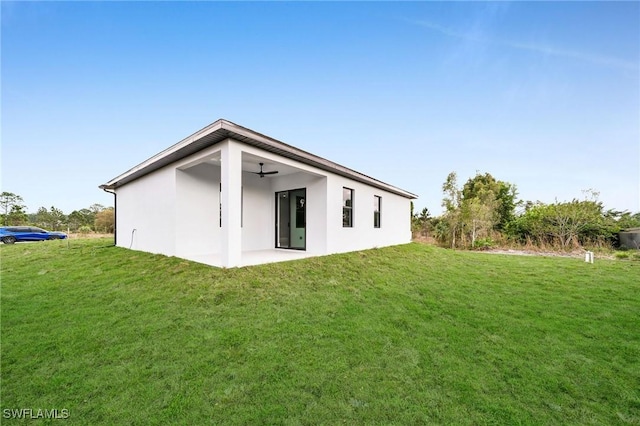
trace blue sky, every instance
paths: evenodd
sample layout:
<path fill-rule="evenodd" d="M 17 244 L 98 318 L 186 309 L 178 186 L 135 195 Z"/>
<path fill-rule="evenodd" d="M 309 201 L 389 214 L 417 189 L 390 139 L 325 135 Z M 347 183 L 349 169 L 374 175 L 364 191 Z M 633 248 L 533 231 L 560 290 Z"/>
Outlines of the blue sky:
<path fill-rule="evenodd" d="M 583 197 L 582 190 L 596 189 L 607 208 L 640 211 L 640 2 L 490 2 L 468 3 L 421 2 L 285 3 L 149 2 L 2 2 L 2 190 L 21 194 L 32 213 L 40 206 L 56 206 L 67 213 L 97 203 L 112 205 L 112 197 L 97 188 L 101 184 L 219 118 L 224 118 L 420 195 L 415 208 L 428 207 L 434 214 L 441 212 L 441 186 L 449 172 L 456 171 L 461 184 L 480 170 L 517 185 L 520 199 L 547 202 Z"/>

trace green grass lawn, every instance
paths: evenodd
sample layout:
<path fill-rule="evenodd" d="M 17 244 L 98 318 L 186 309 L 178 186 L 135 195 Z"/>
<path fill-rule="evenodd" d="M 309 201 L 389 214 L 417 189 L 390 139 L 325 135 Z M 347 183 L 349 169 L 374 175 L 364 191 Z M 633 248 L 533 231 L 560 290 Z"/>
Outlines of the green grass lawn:
<path fill-rule="evenodd" d="M 508 424 L 640 424 L 640 262 L 597 260 L 592 266 L 578 259 L 511 256 L 452 251 L 416 244 L 239 269 L 218 269 L 178 259 L 108 247 L 109 240 L 85 240 L 36 243 L 1 246 L 1 409 L 68 409 L 69 419 L 48 422 L 80 425 L 153 424 L 312 424 Z M 2 422 L 35 424 L 33 420 L 6 420 Z"/>

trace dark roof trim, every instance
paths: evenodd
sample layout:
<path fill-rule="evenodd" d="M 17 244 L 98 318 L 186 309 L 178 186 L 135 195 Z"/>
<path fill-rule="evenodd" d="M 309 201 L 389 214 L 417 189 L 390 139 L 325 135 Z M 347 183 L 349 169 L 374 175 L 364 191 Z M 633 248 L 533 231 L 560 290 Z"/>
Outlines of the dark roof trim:
<path fill-rule="evenodd" d="M 320 157 L 226 120 L 220 119 L 150 158 L 101 186 L 102 189 L 115 189 L 170 164 L 180 160 L 229 138 L 302 163 L 393 193 L 415 200 L 416 195 Z"/>

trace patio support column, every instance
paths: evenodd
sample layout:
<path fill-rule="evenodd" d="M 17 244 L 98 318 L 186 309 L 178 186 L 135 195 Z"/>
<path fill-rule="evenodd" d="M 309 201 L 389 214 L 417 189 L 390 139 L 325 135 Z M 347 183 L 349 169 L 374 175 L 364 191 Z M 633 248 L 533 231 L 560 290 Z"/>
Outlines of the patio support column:
<path fill-rule="evenodd" d="M 241 198 L 242 176 L 242 153 L 239 145 L 230 140 L 226 140 L 222 145 L 221 153 L 222 215 L 222 237 L 221 241 L 222 245 L 221 250 L 222 266 L 227 267 L 236 267 L 241 265 L 242 236 L 241 223 Z"/>

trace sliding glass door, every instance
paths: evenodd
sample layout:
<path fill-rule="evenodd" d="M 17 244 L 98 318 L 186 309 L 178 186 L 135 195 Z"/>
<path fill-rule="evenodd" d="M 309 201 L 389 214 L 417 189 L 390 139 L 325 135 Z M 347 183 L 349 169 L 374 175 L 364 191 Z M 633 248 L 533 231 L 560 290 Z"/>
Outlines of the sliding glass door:
<path fill-rule="evenodd" d="M 300 189 L 276 192 L 276 248 L 282 248 L 306 250 L 306 189 Z"/>

